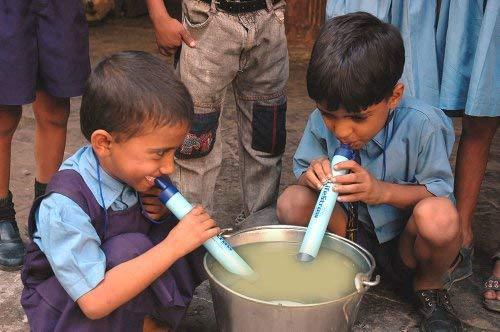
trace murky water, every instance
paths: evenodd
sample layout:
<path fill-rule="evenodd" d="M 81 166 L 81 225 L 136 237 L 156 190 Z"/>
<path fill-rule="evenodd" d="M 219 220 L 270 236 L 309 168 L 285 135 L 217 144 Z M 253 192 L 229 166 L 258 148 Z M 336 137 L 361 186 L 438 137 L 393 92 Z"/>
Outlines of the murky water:
<path fill-rule="evenodd" d="M 345 296 L 355 291 L 354 279 L 358 269 L 354 262 L 342 254 L 326 248 L 321 248 L 315 260 L 309 263 L 299 262 L 296 257 L 299 247 L 299 243 L 283 242 L 259 242 L 261 243 L 248 244 L 237 247 L 236 250 L 258 275 L 257 280 L 248 280 L 227 272 L 220 264 L 214 261 L 211 270 L 218 280 L 233 290 L 249 297 L 266 301 L 276 301 L 284 304 L 288 302 L 296 302 L 306 304 L 329 301 Z"/>

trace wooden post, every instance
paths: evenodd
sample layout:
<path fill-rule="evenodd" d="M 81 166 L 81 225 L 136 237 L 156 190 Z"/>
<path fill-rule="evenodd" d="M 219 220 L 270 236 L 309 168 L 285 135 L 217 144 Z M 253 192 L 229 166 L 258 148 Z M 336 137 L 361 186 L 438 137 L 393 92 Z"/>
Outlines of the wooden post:
<path fill-rule="evenodd" d="M 324 23 L 325 17 L 326 0 L 288 0 L 287 5 L 286 18 L 287 36 L 289 44 L 298 43 L 302 43 L 306 46 L 312 45 L 319 30 Z"/>

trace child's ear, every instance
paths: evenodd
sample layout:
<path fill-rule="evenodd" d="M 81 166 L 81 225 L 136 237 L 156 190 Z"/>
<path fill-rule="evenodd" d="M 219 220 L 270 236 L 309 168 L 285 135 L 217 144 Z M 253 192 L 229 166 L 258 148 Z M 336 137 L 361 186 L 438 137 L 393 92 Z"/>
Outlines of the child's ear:
<path fill-rule="evenodd" d="M 94 131 L 91 136 L 90 142 L 95 153 L 100 157 L 104 157 L 110 154 L 110 147 L 112 140 L 112 136 L 105 130 L 99 129 L 95 131 Z"/>
<path fill-rule="evenodd" d="M 397 83 L 393 90 L 391 97 L 389 99 L 388 103 L 389 109 L 395 109 L 398 105 L 402 98 L 404 93 L 404 84 L 402 83 Z"/>

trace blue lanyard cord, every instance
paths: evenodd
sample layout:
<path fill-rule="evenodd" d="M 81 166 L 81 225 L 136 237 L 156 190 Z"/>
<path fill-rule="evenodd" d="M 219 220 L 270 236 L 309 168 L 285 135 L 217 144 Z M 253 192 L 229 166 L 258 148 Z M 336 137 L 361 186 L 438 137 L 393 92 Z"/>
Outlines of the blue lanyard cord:
<path fill-rule="evenodd" d="M 107 238 L 108 228 L 108 215 L 103 196 L 102 189 L 101 179 L 100 168 L 100 164 L 98 159 L 95 155 L 95 152 L 94 155 L 96 162 L 98 184 L 99 188 L 99 192 L 103 210 L 104 210 L 104 238 Z"/>
<path fill-rule="evenodd" d="M 387 143 L 388 137 L 389 125 L 393 118 L 394 112 L 393 114 L 393 110 L 389 110 L 390 113 L 386 121 L 386 123 L 384 127 L 385 131 L 384 135 L 384 139 L 383 158 L 383 163 L 382 176 L 381 180 L 384 181 L 385 181 L 386 173 L 386 155 Z"/>

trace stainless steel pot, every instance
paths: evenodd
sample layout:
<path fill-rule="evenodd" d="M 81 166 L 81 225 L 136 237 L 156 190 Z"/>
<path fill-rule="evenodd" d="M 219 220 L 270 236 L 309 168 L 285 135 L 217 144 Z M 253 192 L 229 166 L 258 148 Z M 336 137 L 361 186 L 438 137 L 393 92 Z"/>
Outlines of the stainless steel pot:
<path fill-rule="evenodd" d="M 327 232 L 321 246 L 340 252 L 352 260 L 359 269 L 354 281 L 356 290 L 347 296 L 326 302 L 311 304 L 285 303 L 269 302 L 251 298 L 233 291 L 216 279 L 212 273 L 211 268 L 215 262 L 208 253 L 204 259 L 204 266 L 209 278 L 217 323 L 219 330 L 239 332 L 252 331 L 264 332 L 273 331 L 299 332 L 308 331 L 314 332 L 327 331 L 346 331 L 351 329 L 355 321 L 361 299 L 369 287 L 377 285 L 380 279 L 378 275 L 374 281 L 370 281 L 375 267 L 375 262 L 373 257 L 367 250 L 348 240 Z M 226 237 L 227 241 L 234 247 L 255 242 L 274 242 L 279 241 L 300 243 L 305 233 L 306 228 L 297 226 L 272 225 L 251 228 L 237 232 Z"/>

